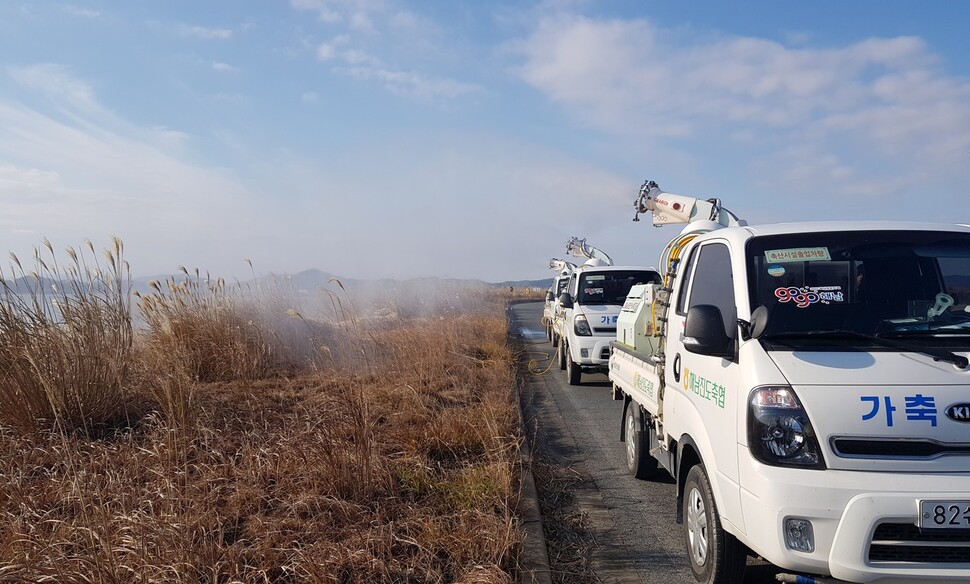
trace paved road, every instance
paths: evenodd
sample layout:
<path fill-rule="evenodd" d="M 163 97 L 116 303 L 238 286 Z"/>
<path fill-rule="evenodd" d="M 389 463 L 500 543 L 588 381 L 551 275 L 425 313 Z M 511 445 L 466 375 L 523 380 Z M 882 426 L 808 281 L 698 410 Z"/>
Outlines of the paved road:
<path fill-rule="evenodd" d="M 558 567 L 554 556 L 558 553 L 556 540 L 563 540 L 560 525 L 551 525 L 543 508 L 543 523 L 549 539 L 555 582 L 581 582 L 694 584 L 684 549 L 682 526 L 675 522 L 676 504 L 675 486 L 672 480 L 641 481 L 627 475 L 623 446 L 619 439 L 622 402 L 611 400 L 609 393 L 610 384 L 605 374 L 584 374 L 581 386 L 568 386 L 563 372 L 550 363 L 555 354 L 540 324 L 542 303 L 524 303 L 511 306 L 512 332 L 520 337 L 525 347 L 524 360 L 536 360 L 532 367 L 548 371 L 543 374 L 528 374 L 523 395 L 526 424 L 530 431 L 535 456 L 573 477 L 566 488 L 572 506 L 579 511 L 578 539 L 590 542 L 588 564 L 577 567 L 574 560 Z M 766 584 L 773 581 L 777 569 L 758 560 L 749 559 L 749 565 L 743 584 Z"/>

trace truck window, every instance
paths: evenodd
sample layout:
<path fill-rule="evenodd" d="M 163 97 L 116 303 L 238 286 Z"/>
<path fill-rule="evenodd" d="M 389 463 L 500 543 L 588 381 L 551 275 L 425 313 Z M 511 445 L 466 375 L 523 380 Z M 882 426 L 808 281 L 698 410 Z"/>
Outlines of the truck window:
<path fill-rule="evenodd" d="M 584 304 L 599 304 L 622 305 L 631 288 L 636 284 L 659 283 L 660 277 L 657 272 L 650 270 L 611 270 L 597 273 L 593 272 L 583 273 L 580 278 L 577 302 Z"/>
<path fill-rule="evenodd" d="M 682 280 L 683 284 L 680 288 L 677 303 L 676 310 L 678 314 L 682 315 L 686 314 L 689 284 L 691 280 L 691 273 L 695 259 L 697 255 L 697 248 L 694 248 L 680 267 L 678 277 Z"/>
<path fill-rule="evenodd" d="M 748 282 L 752 308 L 766 306 L 769 316 L 765 335 L 807 332 L 849 331 L 866 335 L 905 336 L 916 342 L 957 348 L 967 345 L 970 336 L 970 234 L 956 232 L 911 231 L 875 231 L 816 232 L 752 238 L 747 244 Z M 816 336 L 815 340 L 799 337 L 791 342 L 805 347 L 834 343 L 830 338 Z"/>
<path fill-rule="evenodd" d="M 720 309 L 727 335 L 732 339 L 736 337 L 737 323 L 737 310 L 736 306 L 730 252 L 726 245 L 717 243 L 700 246 L 696 267 L 693 271 L 693 275 L 689 292 L 688 308 L 698 305 L 714 305 Z"/>

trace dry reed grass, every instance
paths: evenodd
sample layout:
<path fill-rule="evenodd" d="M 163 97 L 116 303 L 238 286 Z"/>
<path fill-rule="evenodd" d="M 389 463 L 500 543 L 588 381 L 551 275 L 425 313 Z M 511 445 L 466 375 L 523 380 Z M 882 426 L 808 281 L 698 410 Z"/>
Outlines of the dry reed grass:
<path fill-rule="evenodd" d="M 483 303 L 479 315 L 319 325 L 298 315 L 285 321 L 293 338 L 304 334 L 320 359 L 287 358 L 288 343 L 252 309 L 227 296 L 222 284 L 186 274 L 186 283 L 157 284 L 154 294 L 140 299 L 149 327 L 135 350 L 134 389 L 150 394 L 158 409 L 137 425 L 102 439 L 61 432 L 22 432 L 0 424 L 0 580 L 75 582 L 387 582 L 503 584 L 514 580 L 522 535 L 516 515 L 518 431 L 512 354 L 506 346 L 506 326 L 502 302 Z"/>
<path fill-rule="evenodd" d="M 123 254 L 123 244 L 117 237 L 100 261 L 92 243 L 87 243 L 88 252 L 68 248 L 69 263 L 61 267 L 49 241 L 43 241 L 47 252 L 35 248 L 33 270 L 26 270 L 13 253 L 9 273 L 0 276 L 0 422 L 24 429 L 57 429 L 92 433 L 110 425 L 123 415 L 127 385 L 132 358 L 132 333 L 130 311 L 130 275 Z"/>
<path fill-rule="evenodd" d="M 138 295 L 140 308 L 148 328 L 147 351 L 157 358 L 158 362 L 174 366 L 194 381 L 208 382 L 238 379 L 254 379 L 265 375 L 271 366 L 271 355 L 264 332 L 257 321 L 255 308 L 227 287 L 223 279 L 203 278 L 197 269 L 193 275 L 182 266 L 184 278 L 181 282 L 172 277 L 163 283 L 152 281 L 149 285 L 153 292 L 146 295 Z"/>

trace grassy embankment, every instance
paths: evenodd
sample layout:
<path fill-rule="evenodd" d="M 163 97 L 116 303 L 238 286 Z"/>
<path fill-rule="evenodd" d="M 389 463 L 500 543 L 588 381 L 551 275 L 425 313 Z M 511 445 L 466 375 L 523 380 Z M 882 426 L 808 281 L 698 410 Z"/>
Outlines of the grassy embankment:
<path fill-rule="evenodd" d="M 514 579 L 522 534 L 516 518 L 518 421 L 513 393 L 515 364 L 506 343 L 504 299 L 482 290 L 465 292 L 463 302 L 481 306 L 475 314 L 452 312 L 446 302 L 431 314 L 408 316 L 391 302 L 381 318 L 360 318 L 375 311 L 353 304 L 344 291 L 327 292 L 337 318 L 325 322 L 303 316 L 278 292 L 233 289 L 196 273 L 158 284 L 131 304 L 128 271 L 120 241 L 99 261 L 94 253 L 68 251 L 69 264 L 60 268 L 49 245 L 29 272 L 16 262 L 0 284 L 0 581 L 107 582 L 509 582 Z M 143 317 L 146 326 L 132 327 L 132 312 Z"/>

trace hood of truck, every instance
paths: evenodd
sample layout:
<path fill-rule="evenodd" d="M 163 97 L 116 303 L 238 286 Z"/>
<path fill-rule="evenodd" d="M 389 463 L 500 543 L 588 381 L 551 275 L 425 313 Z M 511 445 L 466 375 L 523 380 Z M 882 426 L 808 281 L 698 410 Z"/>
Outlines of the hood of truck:
<path fill-rule="evenodd" d="M 616 331 L 619 312 L 622 306 L 614 305 L 592 304 L 594 305 L 582 305 L 575 314 L 584 314 L 587 318 L 589 324 L 593 331 L 594 335 L 605 336 L 616 336 Z"/>
<path fill-rule="evenodd" d="M 795 391 L 807 413 L 824 454 L 826 465 L 833 469 L 905 472 L 966 472 L 970 467 L 970 369 L 964 370 L 918 353 L 849 351 L 840 352 L 772 351 L 768 354 Z"/>

